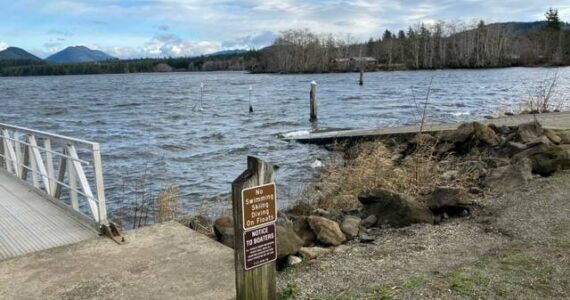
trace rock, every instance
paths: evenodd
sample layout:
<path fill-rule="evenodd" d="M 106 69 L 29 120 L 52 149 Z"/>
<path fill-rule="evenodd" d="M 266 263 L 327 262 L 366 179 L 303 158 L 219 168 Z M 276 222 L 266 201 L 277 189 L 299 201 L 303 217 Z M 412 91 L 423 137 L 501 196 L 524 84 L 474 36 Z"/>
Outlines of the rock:
<path fill-rule="evenodd" d="M 360 235 L 358 240 L 362 243 L 371 243 L 375 241 L 375 238 L 373 236 L 366 234 L 362 234 L 364 235 Z"/>
<path fill-rule="evenodd" d="M 360 228 L 361 219 L 357 217 L 353 216 L 345 216 L 345 217 L 341 225 L 341 229 L 348 239 L 352 239 L 357 236 Z"/>
<path fill-rule="evenodd" d="M 348 252 L 351 248 L 351 246 L 347 245 L 340 245 L 336 247 L 335 247 L 332 252 L 335 253 L 343 253 Z"/>
<path fill-rule="evenodd" d="M 297 254 L 299 250 L 303 245 L 303 240 L 299 237 L 298 237 L 293 228 L 293 223 L 288 225 L 276 225 L 277 235 L 277 242 L 278 258 L 283 258 L 289 255 Z"/>
<path fill-rule="evenodd" d="M 540 123 L 536 122 L 530 122 L 532 123 L 527 123 L 519 125 L 517 131 L 517 136 L 518 140 L 525 144 L 530 142 L 543 135 L 545 133 L 544 132 Z"/>
<path fill-rule="evenodd" d="M 550 139 L 549 139 L 545 136 L 539 136 L 541 137 L 537 137 L 524 145 L 528 148 L 526 149 L 531 148 L 535 146 L 543 144 L 546 145 L 551 145 L 553 144 Z"/>
<path fill-rule="evenodd" d="M 553 131 L 554 130 L 545 129 L 544 131 L 544 135 L 553 143 L 558 145 L 562 143 L 562 138 Z"/>
<path fill-rule="evenodd" d="M 556 134 L 561 138 L 561 144 L 570 144 L 570 131 L 560 131 Z"/>
<path fill-rule="evenodd" d="M 465 153 L 470 151 L 472 147 L 478 144 L 490 145 L 493 146 L 498 145 L 501 141 L 493 129 L 486 125 L 476 122 L 464 123 L 459 126 L 457 130 L 444 132 L 439 135 L 442 142 L 452 144 L 457 152 L 461 153 Z M 445 149 L 441 149 L 440 151 Z"/>
<path fill-rule="evenodd" d="M 473 122 L 474 137 L 485 144 L 493 146 L 499 144 L 500 140 L 494 131 L 486 125 L 477 122 Z"/>
<path fill-rule="evenodd" d="M 198 232 L 205 234 L 211 234 L 213 231 L 212 222 L 210 218 L 200 215 L 195 215 L 197 216 L 185 217 L 177 221 L 184 225 Z"/>
<path fill-rule="evenodd" d="M 302 216 L 304 217 L 298 217 L 294 218 L 293 223 L 293 228 L 295 232 L 303 241 L 303 245 L 304 247 L 308 247 L 313 245 L 316 239 L 316 235 L 310 227 L 307 221 L 307 217 Z"/>
<path fill-rule="evenodd" d="M 470 187 L 469 189 L 469 193 L 479 195 L 479 194 L 483 194 L 484 192 L 481 188 L 477 187 Z"/>
<path fill-rule="evenodd" d="M 320 247 L 303 247 L 299 250 L 299 254 L 306 259 L 314 259 L 320 256 L 327 254 L 331 252 L 331 249 Z"/>
<path fill-rule="evenodd" d="M 570 154 L 561 147 L 555 145 L 541 144 L 519 153 L 512 158 L 516 161 L 525 158 L 529 159 L 531 163 L 533 173 L 543 176 L 549 176 L 558 170 L 570 168 Z"/>
<path fill-rule="evenodd" d="M 361 221 L 361 226 L 365 228 L 369 228 L 376 225 L 377 221 L 377 217 L 374 215 L 369 215 L 369 216 L 365 218 L 365 219 Z"/>
<path fill-rule="evenodd" d="M 321 208 L 316 208 L 318 209 L 313 210 L 311 214 L 314 215 L 323 217 L 327 218 L 331 217 L 331 213 L 330 212 L 326 210 Z"/>
<path fill-rule="evenodd" d="M 506 192 L 513 191 L 514 189 L 527 184 L 532 178 L 532 168 L 530 160 L 526 159 L 517 161 L 516 165 L 510 165 L 493 169 L 484 181 L 483 184 L 492 189 L 499 192 Z"/>
<path fill-rule="evenodd" d="M 397 227 L 408 226 L 415 223 L 433 223 L 433 215 L 426 205 L 413 199 L 408 196 L 383 189 L 377 189 L 377 190 L 359 195 L 359 201 L 364 205 L 364 211 L 368 214 L 375 215 L 377 219 L 376 225 L 386 224 Z"/>
<path fill-rule="evenodd" d="M 217 219 L 214 223 L 214 230 L 217 240 L 223 244 L 229 247 L 234 248 L 234 236 L 233 217 L 229 216 L 224 216 Z"/>
<path fill-rule="evenodd" d="M 291 255 L 287 257 L 286 264 L 288 267 L 293 266 L 299 264 L 303 261 L 302 258 L 301 258 L 297 256 Z"/>
<path fill-rule="evenodd" d="M 442 174 L 441 177 L 444 181 L 450 181 L 455 180 L 458 176 L 459 172 L 456 170 L 449 170 L 451 171 L 447 171 Z"/>
<path fill-rule="evenodd" d="M 508 156 L 511 157 L 517 154 L 518 153 L 523 151 L 527 149 L 527 146 L 524 144 L 517 142 L 511 141 L 507 141 L 509 142 L 505 143 L 504 148 L 505 149 Z"/>
<path fill-rule="evenodd" d="M 307 220 L 310 227 L 316 235 L 317 240 L 322 243 L 326 245 L 332 245 L 337 246 L 343 243 L 346 239 L 337 222 L 327 219 L 323 217 L 315 216 L 311 216 L 307 218 Z"/>
<path fill-rule="evenodd" d="M 462 189 L 449 187 L 437 187 L 427 200 L 428 207 L 435 213 L 438 214 L 457 215 L 461 213 L 464 209 L 469 209 L 469 207 L 473 205 L 473 201 L 469 200 L 467 194 Z"/>

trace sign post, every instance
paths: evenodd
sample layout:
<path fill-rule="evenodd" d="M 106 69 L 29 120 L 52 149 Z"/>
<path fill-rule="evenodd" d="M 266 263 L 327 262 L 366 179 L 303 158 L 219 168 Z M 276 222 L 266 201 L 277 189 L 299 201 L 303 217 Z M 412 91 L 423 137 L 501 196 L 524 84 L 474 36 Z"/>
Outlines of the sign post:
<path fill-rule="evenodd" d="M 255 157 L 248 157 L 248 169 L 241 174 L 232 184 L 232 197 L 235 239 L 234 249 L 235 253 L 236 289 L 237 300 L 269 300 L 276 299 L 276 268 L 275 263 L 277 256 L 276 246 L 277 242 L 276 232 L 277 208 L 276 190 L 274 182 L 274 171 L 278 168 Z"/>

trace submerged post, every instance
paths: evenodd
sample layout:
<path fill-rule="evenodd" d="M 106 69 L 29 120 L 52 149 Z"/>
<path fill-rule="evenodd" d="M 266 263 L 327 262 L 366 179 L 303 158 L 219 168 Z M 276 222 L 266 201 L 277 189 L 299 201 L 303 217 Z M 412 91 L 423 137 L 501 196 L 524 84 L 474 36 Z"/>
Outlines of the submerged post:
<path fill-rule="evenodd" d="M 364 83 L 364 70 L 362 66 L 360 68 L 360 76 L 359 85 L 361 85 L 361 87 Z"/>
<path fill-rule="evenodd" d="M 314 81 L 311 82 L 310 97 L 310 120 L 313 121 L 317 120 L 317 83 Z"/>
<path fill-rule="evenodd" d="M 251 99 L 253 87 L 250 84 L 249 89 L 249 112 L 252 113 L 253 113 L 253 109 L 251 101 Z"/>
<path fill-rule="evenodd" d="M 276 188 L 274 182 L 274 171 L 278 168 L 255 157 L 247 157 L 248 167 L 232 184 L 232 197 L 235 241 L 234 248 L 235 253 L 236 291 L 236 300 L 271 300 L 276 299 L 276 266 L 275 261 L 277 257 L 276 240 L 276 228 L 275 224 L 277 217 Z"/>

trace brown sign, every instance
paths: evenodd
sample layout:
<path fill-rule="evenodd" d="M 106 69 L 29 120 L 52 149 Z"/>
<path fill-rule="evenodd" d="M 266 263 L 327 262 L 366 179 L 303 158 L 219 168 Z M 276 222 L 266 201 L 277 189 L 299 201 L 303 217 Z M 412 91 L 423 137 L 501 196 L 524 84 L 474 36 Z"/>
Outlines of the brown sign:
<path fill-rule="evenodd" d="M 275 222 L 277 218 L 277 204 L 275 183 L 264 185 L 242 190 L 243 208 L 243 225 L 244 229 L 248 229 L 270 223 Z"/>
<path fill-rule="evenodd" d="M 246 271 L 268 263 L 275 261 L 277 257 L 276 240 L 276 233 L 275 235 L 276 227 L 274 223 L 266 226 L 244 232 L 244 265 Z"/>

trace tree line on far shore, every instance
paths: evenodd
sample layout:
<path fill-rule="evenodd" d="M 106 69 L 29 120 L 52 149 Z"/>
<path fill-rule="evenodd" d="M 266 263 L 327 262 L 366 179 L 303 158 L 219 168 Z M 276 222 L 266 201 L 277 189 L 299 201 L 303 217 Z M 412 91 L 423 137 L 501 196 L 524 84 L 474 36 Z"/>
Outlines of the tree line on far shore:
<path fill-rule="evenodd" d="M 481 68 L 547 65 L 551 66 L 570 65 L 570 26 L 559 19 L 557 10 L 548 9 L 545 21 L 529 23 L 500 23 L 487 25 L 483 20 L 469 24 L 459 23 L 438 22 L 429 25 L 421 23 L 395 33 L 386 30 L 380 39 L 371 39 L 365 43 L 357 43 L 349 36 L 339 38 L 332 35 L 318 35 L 306 30 L 290 30 L 282 33 L 275 43 L 263 57 L 260 63 L 254 71 L 261 72 L 278 72 L 289 73 L 354 71 L 365 64 L 370 68 L 369 60 L 359 59 L 364 56 L 376 59 L 372 67 L 391 70 L 398 69 Z"/>
<path fill-rule="evenodd" d="M 550 9 L 545 13 L 546 21 L 527 23 L 505 23 L 485 24 L 484 20 L 468 24 L 460 22 L 451 23 L 442 21 L 431 24 L 420 23 L 398 32 L 385 31 L 381 37 L 364 42 L 359 42 L 349 35 L 340 37 L 329 34 L 316 34 L 307 29 L 289 30 L 282 33 L 271 46 L 258 51 L 254 50 L 243 53 L 224 55 L 178 58 L 115 60 L 95 63 L 53 64 L 29 61 L 0 61 L 0 75 L 5 76 L 93 74 L 192 71 L 219 71 L 223 70 L 248 71 L 255 73 L 310 73 L 355 71 L 361 68 L 373 70 L 431 69 L 452 68 L 488 68 L 518 66 L 555 66 L 570 65 L 570 25 L 561 21 L 556 9 Z"/>

